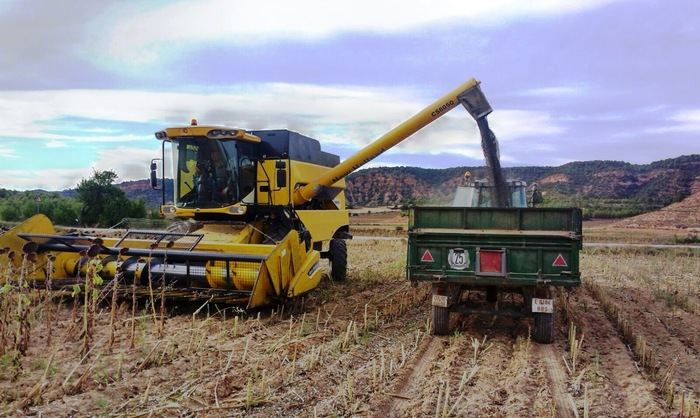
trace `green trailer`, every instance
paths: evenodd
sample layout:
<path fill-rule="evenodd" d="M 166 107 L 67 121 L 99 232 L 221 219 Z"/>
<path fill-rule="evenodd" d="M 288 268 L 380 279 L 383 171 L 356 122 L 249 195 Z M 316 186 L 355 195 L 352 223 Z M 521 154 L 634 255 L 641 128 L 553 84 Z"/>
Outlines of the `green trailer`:
<path fill-rule="evenodd" d="M 534 340 L 549 344 L 553 339 L 553 321 L 554 303 L 552 293 L 552 286 L 574 287 L 580 285 L 579 252 L 582 246 L 582 221 L 581 210 L 576 208 L 520 208 L 440 207 L 413 207 L 410 211 L 408 239 L 407 278 L 413 282 L 432 282 L 432 298 L 433 332 L 439 335 L 449 333 L 450 313 L 473 314 L 490 314 L 534 317 Z M 518 305 L 503 303 L 503 294 L 522 295 L 522 299 L 511 296 L 512 301 L 523 301 Z M 472 294 L 485 292 L 485 297 L 473 297 Z"/>

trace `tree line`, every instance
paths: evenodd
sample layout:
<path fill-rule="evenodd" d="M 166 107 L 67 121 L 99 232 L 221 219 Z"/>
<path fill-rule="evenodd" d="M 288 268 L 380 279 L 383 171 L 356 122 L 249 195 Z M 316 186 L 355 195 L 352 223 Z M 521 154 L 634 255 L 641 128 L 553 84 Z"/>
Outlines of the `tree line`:
<path fill-rule="evenodd" d="M 105 169 L 105 171 L 95 171 L 90 178 L 81 180 L 77 186 L 75 198 L 65 197 L 56 192 L 34 191 L 16 191 L 0 189 L 0 220 L 10 222 L 18 222 L 40 213 L 45 215 L 57 225 L 92 227 L 109 227 L 117 224 L 124 218 L 144 218 L 149 214 L 145 203 L 143 199 L 131 200 L 114 183 L 118 176 L 113 172 Z"/>

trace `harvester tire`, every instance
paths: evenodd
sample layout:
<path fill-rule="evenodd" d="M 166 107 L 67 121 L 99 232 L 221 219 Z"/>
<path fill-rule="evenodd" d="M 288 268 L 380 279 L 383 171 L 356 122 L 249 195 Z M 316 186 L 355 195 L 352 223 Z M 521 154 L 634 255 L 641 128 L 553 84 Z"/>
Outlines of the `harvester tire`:
<path fill-rule="evenodd" d="M 450 313 L 448 308 L 441 307 L 432 305 L 432 321 L 433 319 L 432 334 L 435 335 L 447 335 L 449 332 L 449 325 Z"/>
<path fill-rule="evenodd" d="M 346 241 L 341 239 L 331 239 L 329 245 L 330 274 L 330 278 L 334 281 L 345 281 L 347 277 L 347 248 Z"/>
<path fill-rule="evenodd" d="M 553 342 L 554 330 L 554 315 L 551 313 L 534 313 L 534 340 L 539 343 L 544 344 L 549 344 Z"/>

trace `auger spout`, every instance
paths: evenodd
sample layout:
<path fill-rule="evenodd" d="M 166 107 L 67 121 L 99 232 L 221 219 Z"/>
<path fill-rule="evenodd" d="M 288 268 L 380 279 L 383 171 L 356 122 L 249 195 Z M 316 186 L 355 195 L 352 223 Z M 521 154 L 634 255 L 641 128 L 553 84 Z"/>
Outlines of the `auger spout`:
<path fill-rule="evenodd" d="M 461 103 L 476 120 L 484 118 L 491 112 L 491 108 L 481 90 L 479 86 L 480 82 L 472 78 L 436 100 L 414 115 L 333 168 L 327 171 L 316 180 L 296 189 L 293 198 L 294 205 L 301 205 L 311 200 L 322 191 L 324 187 L 329 187 L 389 149 L 395 146 L 421 129 L 444 115 Z"/>

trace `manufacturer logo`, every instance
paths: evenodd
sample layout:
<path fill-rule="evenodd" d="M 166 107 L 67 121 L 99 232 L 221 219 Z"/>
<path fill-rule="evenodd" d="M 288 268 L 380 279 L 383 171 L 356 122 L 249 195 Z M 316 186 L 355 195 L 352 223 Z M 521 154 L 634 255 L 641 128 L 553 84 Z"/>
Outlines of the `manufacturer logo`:
<path fill-rule="evenodd" d="M 439 115 L 445 111 L 453 107 L 454 105 L 454 100 L 450 100 L 450 101 L 442 105 L 434 110 L 431 114 L 434 118 L 435 117 Z"/>
<path fill-rule="evenodd" d="M 469 267 L 469 257 L 468 253 L 465 249 L 461 248 L 455 248 L 449 250 L 448 258 L 448 262 L 451 268 L 457 270 L 463 270 Z"/>
<path fill-rule="evenodd" d="M 307 274 L 308 276 L 312 276 L 319 267 L 319 262 L 316 262 L 309 270 Z"/>

